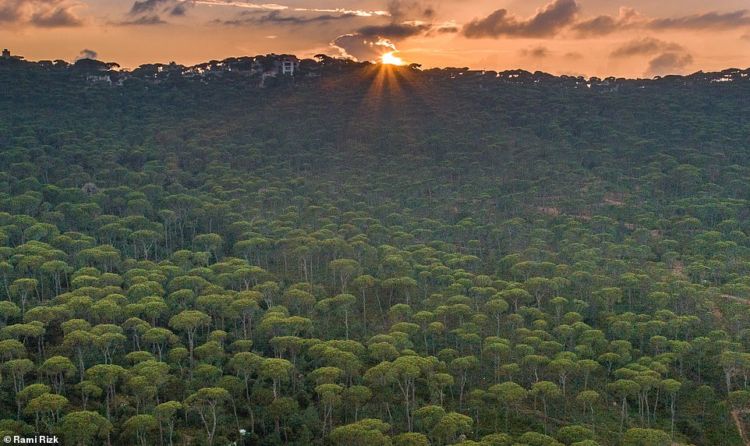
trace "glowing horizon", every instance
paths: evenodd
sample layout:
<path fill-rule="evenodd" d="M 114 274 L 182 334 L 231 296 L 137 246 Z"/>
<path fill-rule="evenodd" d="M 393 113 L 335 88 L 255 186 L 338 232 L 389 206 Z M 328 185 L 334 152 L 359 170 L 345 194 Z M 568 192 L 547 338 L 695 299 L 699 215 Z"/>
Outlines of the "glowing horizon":
<path fill-rule="evenodd" d="M 401 58 L 395 55 L 395 50 L 390 52 L 386 53 L 381 56 L 381 61 L 383 64 L 390 65 L 401 66 L 407 63 Z"/>
<path fill-rule="evenodd" d="M 441 0 L 280 0 L 270 3 L 241 0 L 133 0 L 127 4 L 113 0 L 57 0 L 53 2 L 34 0 L 0 0 L 0 46 L 31 60 L 75 60 L 84 51 L 106 61 L 113 61 L 131 69 L 142 64 L 173 61 L 186 65 L 244 55 L 284 53 L 307 57 L 319 54 L 388 63 L 382 59 L 384 54 L 429 68 L 450 66 L 494 70 L 522 69 L 568 75 L 641 77 L 662 74 L 678 74 L 750 66 L 750 11 L 745 0 L 718 0 L 708 5 L 697 0 L 669 1 L 657 5 L 645 0 L 622 0 L 622 4 L 606 0 L 496 0 L 494 4 L 473 0 L 458 3 Z"/>

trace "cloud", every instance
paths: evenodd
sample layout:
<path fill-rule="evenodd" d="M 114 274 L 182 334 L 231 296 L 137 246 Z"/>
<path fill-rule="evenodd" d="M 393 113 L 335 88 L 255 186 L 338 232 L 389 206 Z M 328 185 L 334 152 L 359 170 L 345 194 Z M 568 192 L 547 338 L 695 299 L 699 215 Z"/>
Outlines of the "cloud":
<path fill-rule="evenodd" d="M 610 56 L 614 58 L 624 58 L 642 55 L 650 55 L 662 52 L 675 53 L 684 52 L 685 50 L 681 45 L 671 42 L 667 42 L 651 37 L 645 37 L 640 39 L 636 39 L 628 42 L 617 48 L 610 53 Z"/>
<path fill-rule="evenodd" d="M 575 21 L 579 8 L 576 0 L 554 0 L 554 1 L 537 10 L 535 15 L 527 19 L 520 19 L 512 15 L 505 9 L 500 9 L 481 19 L 474 19 L 463 27 L 463 34 L 469 38 L 480 38 L 491 37 L 496 38 L 501 36 L 512 37 L 546 37 L 554 35 L 562 29 L 570 25 Z"/>
<path fill-rule="evenodd" d="M 83 25 L 83 20 L 73 12 L 79 5 L 69 0 L 0 0 L 0 23 L 15 25 L 28 25 L 45 28 L 68 27 L 77 27 Z"/>
<path fill-rule="evenodd" d="M 653 37 L 645 37 L 632 40 L 616 48 L 610 53 L 610 57 L 617 59 L 651 56 L 645 75 L 649 77 L 658 75 L 673 74 L 681 74 L 684 69 L 693 63 L 693 58 L 686 48 L 676 43 L 664 41 Z"/>
<path fill-rule="evenodd" d="M 420 1 L 410 0 L 390 0 L 387 6 L 387 10 L 389 14 L 395 22 L 406 20 L 412 18 L 425 18 L 430 19 L 434 17 L 435 13 L 435 9 L 431 6 Z"/>
<path fill-rule="evenodd" d="M 215 20 L 214 23 L 235 26 L 272 24 L 281 25 L 303 25 L 315 23 L 323 23 L 336 20 L 342 20 L 359 18 L 382 17 L 390 16 L 389 11 L 375 10 L 362 10 L 342 8 L 312 8 L 294 7 L 273 3 L 262 3 L 240 2 L 232 0 L 192 0 L 193 4 L 213 6 L 236 7 L 244 10 L 234 18 L 226 20 Z"/>
<path fill-rule="evenodd" d="M 273 3 L 257 3 L 229 0 L 189 0 L 190 4 L 217 7 L 228 7 L 258 11 L 276 11 L 301 12 L 311 12 L 336 14 L 353 15 L 360 17 L 369 17 L 390 16 L 389 11 L 377 10 L 364 10 L 341 8 L 310 8 L 294 7 Z"/>
<path fill-rule="evenodd" d="M 390 23 L 362 26 L 351 35 L 359 36 L 368 42 L 377 42 L 378 40 L 397 41 L 420 35 L 425 35 L 433 32 L 438 33 L 450 33 L 459 31 L 457 25 L 453 22 L 434 23 L 432 19 L 435 14 L 434 8 L 420 1 L 392 0 L 388 3 L 388 15 L 390 19 Z"/>
<path fill-rule="evenodd" d="M 131 20 L 126 20 L 115 23 L 118 25 L 125 26 L 150 26 L 167 24 L 168 22 L 164 21 L 157 15 L 145 15 Z"/>
<path fill-rule="evenodd" d="M 414 36 L 432 33 L 454 33 L 459 31 L 459 27 L 453 22 L 433 23 L 432 19 L 435 14 L 435 9 L 425 2 L 416 0 L 392 0 L 387 3 L 387 10 L 367 10 L 363 9 L 294 7 L 275 3 L 263 3 L 241 2 L 233 0 L 194 0 L 195 4 L 202 5 L 235 7 L 245 9 L 235 17 L 227 20 L 216 20 L 215 23 L 238 26 L 271 24 L 278 25 L 297 25 L 302 26 L 311 24 L 362 18 L 380 19 L 381 23 L 363 26 L 337 38 L 329 45 L 340 55 L 360 60 L 376 60 L 385 52 L 394 51 L 393 41 L 401 40 Z M 140 0 L 144 1 L 167 1 L 165 0 Z"/>
<path fill-rule="evenodd" d="M 576 23 L 572 28 L 581 36 L 589 36 L 609 34 L 619 29 L 626 29 L 634 27 L 643 22 L 644 18 L 634 8 L 621 7 L 618 16 L 601 15 L 593 18 Z"/>
<path fill-rule="evenodd" d="M 653 19 L 648 26 L 653 29 L 723 29 L 750 26 L 750 14 L 748 10 L 739 10 L 731 12 L 725 13 L 714 12 L 710 12 L 702 14 L 697 14 L 674 18 Z"/>
<path fill-rule="evenodd" d="M 90 59 L 95 60 L 98 58 L 98 54 L 96 51 L 89 49 L 84 49 L 79 52 L 78 58 L 77 56 L 76 61 L 84 59 Z"/>
<path fill-rule="evenodd" d="M 452 33 L 456 33 L 460 31 L 460 29 L 456 23 L 452 21 L 448 22 L 441 24 L 437 25 L 433 27 L 432 31 L 439 33 L 445 34 Z"/>
<path fill-rule="evenodd" d="M 600 36 L 626 30 L 641 29 L 657 31 L 666 30 L 720 30 L 750 27 L 750 10 L 745 9 L 728 12 L 710 12 L 673 17 L 657 18 L 650 18 L 629 7 L 621 7 L 617 15 L 603 15 L 577 20 L 579 6 L 575 0 L 555 0 L 536 11 L 534 16 L 524 19 L 513 15 L 506 9 L 498 9 L 486 17 L 472 20 L 463 27 L 463 33 L 467 38 L 506 37 L 551 37 L 569 28 L 578 37 Z"/>
<path fill-rule="evenodd" d="M 81 26 L 83 22 L 71 11 L 71 7 L 66 7 L 62 6 L 51 9 L 38 11 L 33 13 L 29 21 L 32 24 L 39 27 L 51 28 L 60 27 L 74 27 Z"/>
<path fill-rule="evenodd" d="M 140 15 L 151 14 L 159 12 L 175 16 L 180 16 L 185 14 L 188 7 L 193 5 L 193 2 L 189 0 L 137 0 L 132 5 L 129 14 L 135 16 Z"/>
<path fill-rule="evenodd" d="M 135 1 L 131 7 L 130 14 L 135 15 L 153 12 L 161 5 L 168 0 L 143 0 L 141 1 Z"/>
<path fill-rule="evenodd" d="M 380 37 L 390 39 L 403 39 L 424 33 L 431 29 L 432 25 L 424 23 L 389 23 L 391 24 L 379 25 L 371 25 L 360 28 L 357 33 L 367 38 L 376 38 Z"/>
<path fill-rule="evenodd" d="M 20 21 L 22 14 L 21 2 L 9 1 L 0 2 L 0 23 L 10 23 Z"/>
<path fill-rule="evenodd" d="M 648 76 L 661 76 L 669 74 L 682 74 L 685 68 L 692 64 L 693 60 L 692 56 L 686 52 L 664 52 L 650 60 L 646 74 Z"/>
<path fill-rule="evenodd" d="M 246 25 L 261 25 L 265 24 L 288 25 L 302 25 L 306 24 L 327 22 L 337 20 L 351 19 L 359 16 L 353 14 L 347 13 L 337 15 L 335 14 L 320 14 L 311 16 L 307 15 L 294 15 L 284 14 L 279 10 L 275 10 L 267 13 L 259 14 L 257 10 L 251 12 L 247 11 L 241 14 L 235 19 L 221 21 L 220 23 L 237 26 Z"/>
<path fill-rule="evenodd" d="M 192 0 L 136 0 L 132 5 L 128 14 L 129 18 L 118 23 L 120 25 L 159 25 L 168 23 L 161 18 L 162 13 L 174 17 L 181 17 L 186 15 L 188 8 L 194 6 L 195 2 Z"/>
<path fill-rule="evenodd" d="M 524 57 L 534 58 L 535 59 L 539 59 L 547 57 L 550 55 L 550 51 L 545 47 L 540 45 L 535 47 L 520 50 L 520 55 Z"/>
<path fill-rule="evenodd" d="M 353 33 L 339 36 L 330 44 L 333 49 L 337 51 L 339 55 L 359 61 L 371 61 L 378 60 L 383 54 L 397 50 L 396 46 L 390 40 L 382 38 L 376 39 L 371 39 L 359 34 Z"/>
<path fill-rule="evenodd" d="M 573 28 L 579 36 L 605 35 L 619 31 L 637 28 L 655 30 L 685 29 L 690 30 L 732 29 L 750 25 L 750 13 L 747 9 L 724 13 L 714 12 L 667 18 L 647 18 L 631 8 L 621 8 L 618 16 L 601 15 L 575 24 Z"/>
<path fill-rule="evenodd" d="M 170 14 L 173 16 L 184 16 L 187 12 L 187 11 L 189 4 L 186 2 L 181 2 L 176 5 L 171 9 Z"/>

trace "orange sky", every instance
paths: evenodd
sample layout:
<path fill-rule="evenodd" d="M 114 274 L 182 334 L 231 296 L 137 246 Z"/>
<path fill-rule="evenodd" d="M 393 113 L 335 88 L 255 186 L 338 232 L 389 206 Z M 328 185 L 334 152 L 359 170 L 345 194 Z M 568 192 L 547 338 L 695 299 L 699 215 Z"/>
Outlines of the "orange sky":
<path fill-rule="evenodd" d="M 633 77 L 750 66 L 750 0 L 679 1 L 609 0 L 319 0 L 280 0 L 276 3 L 246 0 L 0 0 L 0 45 L 31 59 L 76 59 L 84 48 L 95 52 L 100 59 L 130 67 L 149 62 L 175 62 L 189 64 L 233 56 L 263 54 L 273 52 L 310 56 L 320 53 L 370 59 L 395 46 L 401 58 L 426 66 L 462 66 L 497 70 L 521 68 L 558 74 L 609 75 Z"/>

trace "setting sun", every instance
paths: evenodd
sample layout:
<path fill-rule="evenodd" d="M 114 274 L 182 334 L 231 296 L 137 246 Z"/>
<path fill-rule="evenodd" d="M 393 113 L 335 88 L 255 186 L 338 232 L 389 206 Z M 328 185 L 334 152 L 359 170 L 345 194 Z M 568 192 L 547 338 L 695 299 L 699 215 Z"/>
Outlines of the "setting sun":
<path fill-rule="evenodd" d="M 386 53 L 381 56 L 381 61 L 383 64 L 400 66 L 405 64 L 405 61 L 399 57 L 395 55 L 395 50 L 390 52 Z"/>

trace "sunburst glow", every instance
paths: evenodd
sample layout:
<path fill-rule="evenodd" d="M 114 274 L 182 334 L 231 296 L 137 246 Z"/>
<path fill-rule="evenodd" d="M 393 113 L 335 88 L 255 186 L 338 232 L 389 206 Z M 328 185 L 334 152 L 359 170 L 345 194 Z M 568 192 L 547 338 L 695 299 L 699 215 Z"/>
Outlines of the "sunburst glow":
<path fill-rule="evenodd" d="M 395 55 L 395 51 L 391 51 L 386 53 L 381 56 L 381 61 L 383 64 L 400 66 L 405 64 L 405 61 L 401 58 Z"/>

